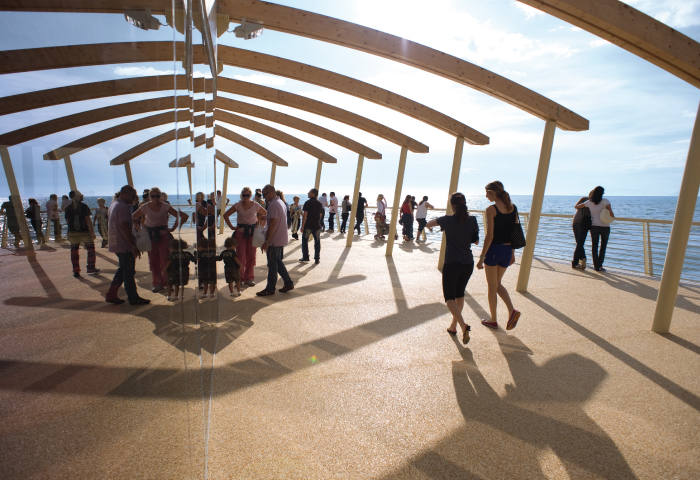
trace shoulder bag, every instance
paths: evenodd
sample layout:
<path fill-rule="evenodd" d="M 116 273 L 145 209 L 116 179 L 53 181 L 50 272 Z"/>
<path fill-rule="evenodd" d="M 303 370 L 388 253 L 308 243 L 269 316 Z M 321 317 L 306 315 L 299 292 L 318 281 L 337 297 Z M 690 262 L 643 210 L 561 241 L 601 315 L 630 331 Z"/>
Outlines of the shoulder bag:
<path fill-rule="evenodd" d="M 512 227 L 510 235 L 511 245 L 511 249 L 518 249 L 523 248 L 526 244 L 525 236 L 520 222 L 516 221 Z M 516 220 L 519 220 L 517 209 L 518 208 L 514 206 Z"/>

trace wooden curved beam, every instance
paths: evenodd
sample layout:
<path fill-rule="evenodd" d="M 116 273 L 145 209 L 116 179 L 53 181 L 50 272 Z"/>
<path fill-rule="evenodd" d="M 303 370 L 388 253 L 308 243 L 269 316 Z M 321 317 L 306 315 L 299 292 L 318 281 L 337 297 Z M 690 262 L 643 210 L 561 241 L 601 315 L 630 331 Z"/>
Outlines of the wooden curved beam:
<path fill-rule="evenodd" d="M 598 0 L 594 1 L 570 0 L 517 0 L 523 3 L 543 11 L 600 37 L 644 59 L 695 86 L 700 88 L 700 43 L 675 30 L 663 23 L 618 0 Z"/>
<path fill-rule="evenodd" d="M 221 151 L 217 149 L 215 154 L 215 158 L 231 168 L 239 168 L 239 165 L 222 152 Z"/>
<path fill-rule="evenodd" d="M 408 136 L 367 118 L 328 104 L 284 91 L 218 76 L 218 87 L 219 91 L 263 100 L 310 112 L 346 124 L 375 135 L 400 146 L 406 146 L 411 151 L 417 153 L 427 153 L 429 150 L 427 146 Z M 172 75 L 98 82 L 33 92 L 0 98 L 0 115 L 67 103 L 111 96 L 126 93 L 142 93 L 154 91 L 170 90 L 172 86 Z M 177 88 L 186 88 L 184 76 L 177 76 Z M 205 90 L 203 82 L 196 82 L 195 86 Z M 211 81 L 206 82 L 207 90 L 211 94 Z M 374 157 L 366 155 L 368 159 Z"/>
<path fill-rule="evenodd" d="M 112 127 L 74 141 L 54 150 L 49 152 L 43 156 L 44 160 L 57 160 L 76 153 L 85 149 L 118 137 L 156 126 L 173 123 L 173 119 L 174 111 L 170 111 L 142 118 Z M 196 123 L 204 124 L 204 114 L 194 118 Z M 188 115 L 190 110 L 178 110 L 178 114 Z"/>
<path fill-rule="evenodd" d="M 319 159 L 325 163 L 337 163 L 337 159 L 318 148 L 298 138 L 276 129 L 247 118 L 232 114 L 223 110 L 217 110 L 214 115 L 217 122 L 221 121 L 226 123 L 253 131 L 287 144 L 304 152 L 317 159 Z"/>
<path fill-rule="evenodd" d="M 326 70 L 273 56 L 220 45 L 218 49 L 218 60 L 225 64 L 279 75 L 336 90 L 392 109 L 435 127 L 452 135 L 464 137 L 468 143 L 479 145 L 488 144 L 488 137 L 460 122 L 424 105 L 370 84 Z M 141 62 L 172 61 L 172 42 L 131 42 L 120 43 L 68 46 L 8 51 L 0 51 L 0 74 L 81 66 Z M 195 62 L 204 63 L 204 52 L 200 46 L 193 49 Z M 182 56 L 184 48 L 182 42 L 176 42 L 177 55 Z M 164 45 L 170 46 L 169 54 Z M 35 58 L 32 63 L 27 58 Z"/>
<path fill-rule="evenodd" d="M 0 135 L 0 145 L 10 146 L 15 145 L 66 130 L 90 124 L 122 117 L 162 110 L 171 109 L 178 103 L 187 101 L 192 102 L 187 95 L 177 97 L 166 97 L 132 102 L 110 106 L 57 118 Z"/>
<path fill-rule="evenodd" d="M 218 0 L 218 13 L 228 14 L 231 21 L 240 22 L 242 17 L 262 22 L 266 28 L 347 47 L 396 61 L 449 79 L 495 97 L 545 120 L 555 120 L 561 129 L 579 131 L 588 129 L 588 120 L 545 97 L 525 87 L 494 73 L 451 55 L 402 38 L 346 21 L 294 8 L 256 0 Z M 0 0 L 0 10 L 97 12 L 110 13 L 123 13 L 124 3 L 120 0 L 104 0 L 97 2 L 90 0 L 75 0 L 58 4 L 50 0 Z M 129 0 L 130 8 L 144 10 L 147 6 L 155 13 L 161 13 L 172 7 L 169 0 Z M 572 3 L 576 0 L 566 0 Z"/>
<path fill-rule="evenodd" d="M 226 110 L 260 118 L 287 126 L 317 136 L 347 149 L 356 153 L 361 154 L 370 159 L 381 159 L 382 155 L 374 150 L 347 137 L 320 126 L 293 116 L 287 115 L 273 110 L 220 96 L 217 96 L 216 103 L 217 110 Z"/>
<path fill-rule="evenodd" d="M 214 129 L 216 135 L 238 144 L 249 150 L 254 152 L 267 159 L 276 165 L 285 167 L 289 165 L 287 162 L 275 154 L 258 144 L 236 133 L 231 131 L 220 125 L 216 125 Z"/>
<path fill-rule="evenodd" d="M 189 137 L 191 133 L 190 127 L 183 127 L 183 128 L 171 130 L 148 140 L 130 149 L 111 160 L 109 165 L 121 165 L 151 150 L 169 142 L 184 138 Z"/>

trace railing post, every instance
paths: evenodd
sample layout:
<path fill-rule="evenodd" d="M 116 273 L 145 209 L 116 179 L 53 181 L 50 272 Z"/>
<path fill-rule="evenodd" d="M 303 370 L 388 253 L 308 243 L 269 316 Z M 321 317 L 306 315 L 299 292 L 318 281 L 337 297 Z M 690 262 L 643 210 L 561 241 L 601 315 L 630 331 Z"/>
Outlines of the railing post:
<path fill-rule="evenodd" d="M 700 187 L 700 107 L 699 107 L 691 137 L 688 155 L 683 176 L 670 236 L 660 284 L 652 327 L 652 331 L 659 333 L 665 333 L 669 332 L 675 304 L 691 227 Z"/>
<path fill-rule="evenodd" d="M 532 201 L 526 237 L 526 245 L 523 249 L 521 259 L 516 291 L 521 292 L 527 292 L 529 278 L 537 237 L 540 217 L 543 201 L 551 156 L 553 143 L 557 122 L 551 119 L 546 121 L 544 132 Z"/>
<path fill-rule="evenodd" d="M 484 239 L 487 233 L 488 224 L 487 223 L 487 218 L 485 212 L 483 212 L 481 213 L 483 226 L 484 234 Z"/>
<path fill-rule="evenodd" d="M 400 213 L 400 198 L 402 190 L 407 153 L 407 147 L 403 146 L 401 150 L 397 176 L 392 212 L 389 234 L 387 241 L 385 256 L 392 256 L 393 249 L 397 228 L 398 217 Z"/>
<path fill-rule="evenodd" d="M 654 274 L 653 266 L 652 247 L 650 232 L 650 225 L 647 221 L 647 235 L 648 255 L 649 275 L 653 276 Z"/>
<path fill-rule="evenodd" d="M 368 215 L 365 215 L 364 220 L 366 234 L 370 233 L 369 232 L 368 221 Z"/>
<path fill-rule="evenodd" d="M 45 241 L 50 241 L 49 228 L 49 224 L 51 223 L 49 219 L 49 213 L 47 209 L 46 215 L 46 219 L 45 236 Z"/>
<path fill-rule="evenodd" d="M 645 275 L 650 275 L 649 270 L 648 248 L 647 233 L 649 226 L 647 222 L 642 222 L 643 251 L 644 261 L 644 269 Z"/>

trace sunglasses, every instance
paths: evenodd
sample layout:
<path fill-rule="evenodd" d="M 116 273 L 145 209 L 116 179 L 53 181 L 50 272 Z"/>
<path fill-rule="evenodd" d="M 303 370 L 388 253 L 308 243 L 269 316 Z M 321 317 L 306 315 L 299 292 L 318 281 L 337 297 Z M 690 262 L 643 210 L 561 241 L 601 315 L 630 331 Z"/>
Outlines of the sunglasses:
<path fill-rule="evenodd" d="M 162 196 L 158 194 L 156 195 L 150 195 L 150 198 L 159 198 Z"/>
<path fill-rule="evenodd" d="M 251 194 L 242 194 L 241 197 L 244 198 L 250 198 L 251 196 Z"/>

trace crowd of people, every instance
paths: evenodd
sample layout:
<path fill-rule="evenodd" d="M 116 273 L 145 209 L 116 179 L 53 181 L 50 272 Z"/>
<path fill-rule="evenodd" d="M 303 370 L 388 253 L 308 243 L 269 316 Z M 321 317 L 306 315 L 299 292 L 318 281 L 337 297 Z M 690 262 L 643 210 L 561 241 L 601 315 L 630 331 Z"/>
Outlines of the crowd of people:
<path fill-rule="evenodd" d="M 301 233 L 302 262 L 310 262 L 309 240 L 314 239 L 314 263 L 320 263 L 321 232 L 334 233 L 337 213 L 341 215 L 340 233 L 345 234 L 352 204 L 348 194 L 340 202 L 334 192 L 320 194 L 315 188 L 308 191 L 308 199 L 302 206 L 298 195 L 288 205 L 283 192 L 270 185 L 254 191 L 247 187 L 242 189 L 239 201 L 229 207 L 229 198 L 224 203 L 220 191 L 212 192 L 206 199 L 203 192 L 197 192 L 193 206 L 196 223 L 195 252 L 189 252 L 185 240 L 173 238 L 172 232 L 189 220 L 189 215 L 168 203 L 166 194 L 156 187 L 144 190 L 140 200 L 134 187 L 125 185 L 114 197 L 108 209 L 104 198 L 98 198 L 94 216 L 77 189 L 64 197 L 59 208 L 57 195 L 52 194 L 46 205 L 48 221 L 53 224 L 56 241 L 69 241 L 73 276 L 80 277 L 80 245 L 87 251 L 87 273 L 98 273 L 95 263 L 95 225 L 102 238 L 102 245 L 118 257 L 118 267 L 106 297 L 107 302 L 118 304 L 125 303 L 117 294 L 123 284 L 130 305 L 143 305 L 151 302 L 138 294 L 135 279 L 135 260 L 147 251 L 153 293 L 167 288 L 167 299 L 175 301 L 183 298 L 182 292 L 189 281 L 190 264 L 197 264 L 200 299 L 215 297 L 217 290 L 217 262 L 223 262 L 225 279 L 231 296 L 240 296 L 242 284 L 253 287 L 257 247 L 266 254 L 268 273 L 265 288 L 257 292 L 258 297 L 294 290 L 294 284 L 283 261 L 285 247 Z M 425 229 L 440 228 L 447 240 L 442 277 L 443 296 L 453 319 L 446 331 L 455 336 L 461 327 L 463 343 L 468 343 L 471 329 L 462 316 L 466 288 L 475 267 L 471 246 L 480 242 L 478 222 L 468 211 L 465 195 L 456 191 L 450 198 L 452 213 L 427 221 L 428 210 L 433 209 L 426 195 L 418 204 L 413 196 L 407 194 L 401 206 L 400 221 L 404 242 L 414 241 L 413 224 L 418 221 L 417 242 Z M 498 329 L 498 297 L 502 300 L 508 312 L 506 330 L 515 328 L 521 316 L 502 281 L 507 270 L 515 261 L 515 250 L 525 244 L 517 208 L 500 181 L 494 181 L 485 186 L 486 197 L 492 204 L 485 210 L 486 234 L 476 268 L 485 271 L 490 317 L 480 321 L 487 328 Z M 585 239 L 591 231 L 593 264 L 596 271 L 603 271 L 606 248 L 614 215 L 610 201 L 603 197 L 604 189 L 598 186 L 576 203 L 573 230 L 576 243 L 572 267 L 586 270 Z M 36 233 L 38 243 L 45 243 L 42 226 L 41 209 L 36 199 L 30 198 L 25 214 Z M 385 197 L 380 194 L 377 199 L 375 218 L 377 240 L 385 239 L 388 232 Z M 0 207 L 17 246 L 21 240 L 21 233 L 11 198 Z M 217 254 L 216 235 L 216 219 L 224 209 L 223 220 L 234 233 L 225 239 L 223 251 Z M 356 201 L 356 223 L 353 230 L 360 234 L 368 202 L 360 193 Z M 67 236 L 63 240 L 59 212 L 63 212 L 68 229 Z M 279 276 L 283 281 L 282 289 L 276 289 Z M 235 227 L 230 220 L 235 213 L 237 221 Z M 328 227 L 324 224 L 328 208 Z"/>

